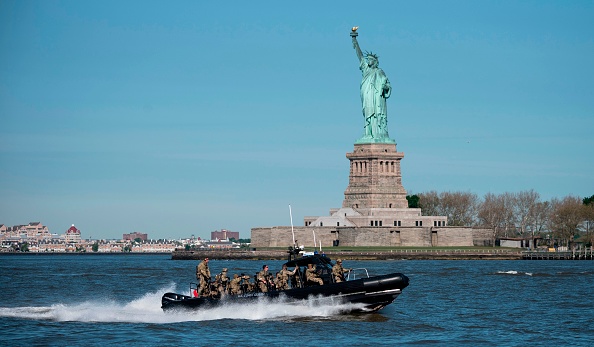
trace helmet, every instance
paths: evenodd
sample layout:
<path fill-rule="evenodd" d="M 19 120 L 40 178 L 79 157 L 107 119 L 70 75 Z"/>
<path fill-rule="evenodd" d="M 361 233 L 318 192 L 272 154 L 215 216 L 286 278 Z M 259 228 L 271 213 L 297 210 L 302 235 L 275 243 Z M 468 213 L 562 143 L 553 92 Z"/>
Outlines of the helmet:
<path fill-rule="evenodd" d="M 337 259 L 336 262 L 338 263 L 342 263 L 342 259 Z"/>
<path fill-rule="evenodd" d="M 222 271 L 222 272 L 226 272 L 229 270 L 227 268 L 223 268 Z"/>

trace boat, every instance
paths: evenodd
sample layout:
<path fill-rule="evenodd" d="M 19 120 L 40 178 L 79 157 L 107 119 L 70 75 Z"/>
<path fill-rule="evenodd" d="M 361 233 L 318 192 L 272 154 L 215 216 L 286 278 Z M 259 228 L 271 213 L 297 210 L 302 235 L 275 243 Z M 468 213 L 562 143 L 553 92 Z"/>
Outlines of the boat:
<path fill-rule="evenodd" d="M 378 311 L 393 302 L 409 284 L 409 278 L 401 273 L 396 273 L 374 276 L 370 276 L 365 268 L 350 269 L 343 282 L 335 282 L 332 273 L 332 260 L 324 254 L 305 254 L 298 248 L 289 247 L 289 256 L 286 264 L 289 269 L 296 267 L 296 273 L 290 280 L 290 288 L 285 290 L 277 290 L 270 288 L 267 292 L 263 292 L 256 288 L 252 291 L 244 291 L 240 294 L 212 295 L 197 297 L 197 283 L 190 283 L 190 295 L 167 292 L 162 297 L 162 309 L 166 311 L 203 309 L 229 303 L 247 303 L 266 298 L 274 299 L 281 298 L 288 303 L 296 303 L 311 299 L 330 298 L 341 303 L 351 303 L 353 308 L 351 311 L 372 312 Z M 305 269 L 312 263 L 323 281 L 323 285 L 308 283 L 305 277 Z"/>

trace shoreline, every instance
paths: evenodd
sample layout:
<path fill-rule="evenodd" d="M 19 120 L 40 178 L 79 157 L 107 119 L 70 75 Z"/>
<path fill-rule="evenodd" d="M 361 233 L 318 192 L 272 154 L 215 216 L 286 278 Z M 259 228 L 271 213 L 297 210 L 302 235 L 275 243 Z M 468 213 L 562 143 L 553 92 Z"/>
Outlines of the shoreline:
<path fill-rule="evenodd" d="M 324 252 L 330 259 L 335 259 L 339 258 L 347 260 L 522 260 L 522 252 L 503 252 L 459 251 L 398 251 L 387 252 L 383 251 L 373 252 L 339 251 Z M 200 260 L 206 257 L 219 260 L 284 260 L 288 259 L 288 255 L 287 251 L 275 250 L 249 251 L 234 251 L 212 250 L 206 250 L 204 251 L 175 251 L 171 253 L 173 260 Z"/>
<path fill-rule="evenodd" d="M 359 260 L 489 260 L 594 260 L 593 252 L 544 252 L 504 250 L 423 250 L 407 249 L 409 250 L 375 251 L 328 251 L 323 253 L 332 259 Z M 284 250 L 214 250 L 204 250 L 164 252 L 130 252 L 106 253 L 46 252 L 42 253 L 32 252 L 2 252 L 0 255 L 19 256 L 108 256 L 112 255 L 134 257 L 141 256 L 170 256 L 172 260 L 200 260 L 206 257 L 219 260 L 255 260 L 259 261 L 272 260 L 288 260 L 288 253 Z"/>

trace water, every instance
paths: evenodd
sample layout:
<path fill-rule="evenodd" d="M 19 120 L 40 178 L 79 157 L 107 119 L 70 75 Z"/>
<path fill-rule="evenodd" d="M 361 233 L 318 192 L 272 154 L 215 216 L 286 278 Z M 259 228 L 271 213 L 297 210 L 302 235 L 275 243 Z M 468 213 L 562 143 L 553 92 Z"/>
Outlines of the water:
<path fill-rule="evenodd" d="M 166 255 L 0 255 L 0 346 L 79 346 L 132 345 L 136 346 L 227 345 L 245 346 L 264 345 L 367 346 L 396 345 L 437 345 L 482 346 L 555 345 L 592 346 L 594 339 L 594 304 L 592 300 L 594 280 L 594 262 L 588 261 L 345 261 L 345 267 L 365 267 L 373 274 L 403 272 L 411 278 L 411 284 L 395 302 L 376 314 L 344 314 L 345 306 L 332 302 L 307 302 L 299 306 L 263 301 L 250 305 L 236 305 L 189 313 L 164 313 L 160 308 L 160 296 L 167 291 L 189 293 L 189 283 L 195 280 L 195 261 L 173 261 Z M 210 260 L 212 275 L 227 267 L 230 273 L 256 273 L 264 262 Z M 281 261 L 269 261 L 271 270 L 280 269 Z"/>

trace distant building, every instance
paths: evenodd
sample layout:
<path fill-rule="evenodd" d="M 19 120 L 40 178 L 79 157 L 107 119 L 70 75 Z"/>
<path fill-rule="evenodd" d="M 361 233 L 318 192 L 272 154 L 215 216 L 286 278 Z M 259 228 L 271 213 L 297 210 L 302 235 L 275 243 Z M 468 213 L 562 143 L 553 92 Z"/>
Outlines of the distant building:
<path fill-rule="evenodd" d="M 132 232 L 134 233 L 127 234 L 123 234 L 123 240 L 125 240 L 132 241 L 136 239 L 140 239 L 144 241 L 147 241 L 148 237 L 147 234 L 136 232 Z"/>
<path fill-rule="evenodd" d="M 514 238 L 504 237 L 499 239 L 500 247 L 523 248 L 536 248 L 538 243 L 542 238 L 541 237 L 531 238 Z"/>
<path fill-rule="evenodd" d="M 64 236 L 65 242 L 68 243 L 77 243 L 81 242 L 81 232 L 72 223 L 72 225 L 66 232 Z"/>
<path fill-rule="evenodd" d="M 221 241 L 219 238 L 219 241 L 215 241 L 205 242 L 205 244 L 206 248 L 213 249 L 222 249 L 239 248 L 240 246 L 239 244 L 229 241 Z"/>
<path fill-rule="evenodd" d="M 225 229 L 221 229 L 221 231 L 215 231 L 211 232 L 211 240 L 225 240 L 233 238 L 233 239 L 238 240 L 239 240 L 239 232 L 235 232 L 229 231 Z"/>

